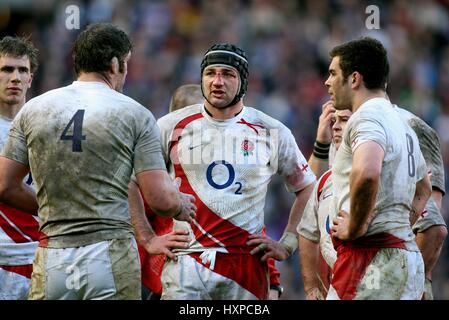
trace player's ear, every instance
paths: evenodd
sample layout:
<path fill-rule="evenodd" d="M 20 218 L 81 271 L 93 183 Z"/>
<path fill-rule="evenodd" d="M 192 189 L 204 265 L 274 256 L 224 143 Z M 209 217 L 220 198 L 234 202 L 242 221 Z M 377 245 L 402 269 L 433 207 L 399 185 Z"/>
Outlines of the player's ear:
<path fill-rule="evenodd" d="M 117 58 L 117 57 L 114 56 L 111 60 L 111 71 L 114 75 L 115 74 L 119 73 L 119 62 Z"/>
<path fill-rule="evenodd" d="M 350 80 L 352 89 L 357 89 L 363 82 L 363 77 L 359 72 L 355 71 L 350 76 Z"/>
<path fill-rule="evenodd" d="M 33 80 L 34 74 L 32 73 L 30 73 L 30 77 L 28 81 L 27 82 L 27 88 L 29 89 L 31 86 Z"/>

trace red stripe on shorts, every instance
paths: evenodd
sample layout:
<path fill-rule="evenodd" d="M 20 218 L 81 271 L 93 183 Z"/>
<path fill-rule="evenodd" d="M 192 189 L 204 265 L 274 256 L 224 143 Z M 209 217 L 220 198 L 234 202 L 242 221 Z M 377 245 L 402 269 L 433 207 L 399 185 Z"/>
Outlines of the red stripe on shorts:
<path fill-rule="evenodd" d="M 253 255 L 229 254 L 217 252 L 214 269 L 212 271 L 221 275 L 234 281 L 257 297 L 259 300 L 263 300 L 267 299 L 268 289 L 268 267 L 266 263 L 262 263 L 260 259 L 260 255 Z M 203 264 L 201 258 L 198 258 L 202 254 L 196 252 L 188 254 L 192 257 L 199 263 L 208 268 L 208 265 Z"/>
<path fill-rule="evenodd" d="M 383 248 L 396 248 L 405 249 L 405 241 L 385 232 L 381 233 L 359 238 L 353 241 L 343 241 L 333 238 L 332 239 L 334 246 L 337 252 L 337 259 L 332 270 L 333 277 L 331 284 L 336 291 L 340 299 L 345 300 L 352 300 L 356 295 L 357 291 L 357 287 L 365 274 L 367 268 L 379 250 Z"/>
<path fill-rule="evenodd" d="M 12 266 L 8 266 L 0 265 L 0 268 L 13 273 L 19 274 L 29 279 L 31 279 L 32 270 L 32 266 L 31 264 L 29 265 Z"/>

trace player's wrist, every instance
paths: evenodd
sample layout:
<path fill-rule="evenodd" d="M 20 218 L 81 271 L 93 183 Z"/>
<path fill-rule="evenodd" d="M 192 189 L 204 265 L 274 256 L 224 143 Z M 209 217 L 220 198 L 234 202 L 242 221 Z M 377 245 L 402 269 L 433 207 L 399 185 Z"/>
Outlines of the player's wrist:
<path fill-rule="evenodd" d="M 368 227 L 366 224 L 364 225 L 355 227 L 352 225 L 349 226 L 348 231 L 348 240 L 351 241 L 355 240 L 362 237 L 366 234 Z"/>
<path fill-rule="evenodd" d="M 315 142 L 318 146 L 323 147 L 329 147 L 331 143 L 331 139 L 329 142 L 329 140 L 324 138 L 324 139 L 318 136 L 317 135 Z"/>
<path fill-rule="evenodd" d="M 148 250 L 148 248 L 151 248 L 152 246 L 153 241 L 156 236 L 155 234 L 148 232 L 143 233 L 145 234 L 138 234 L 137 238 L 136 236 L 138 242 Z"/>
<path fill-rule="evenodd" d="M 287 252 L 289 257 L 293 254 L 298 247 L 299 243 L 297 235 L 295 233 L 286 231 L 288 232 L 284 232 L 284 233 L 279 241 L 279 244 L 285 248 Z"/>
<path fill-rule="evenodd" d="M 274 290 L 278 292 L 278 297 L 279 299 L 282 295 L 284 291 L 284 287 L 282 285 L 278 284 L 270 284 L 270 290 Z"/>
<path fill-rule="evenodd" d="M 329 158 L 329 154 L 330 148 L 331 143 L 324 143 L 317 140 L 319 139 L 317 139 L 314 144 L 313 149 L 313 154 L 316 158 L 326 160 Z"/>

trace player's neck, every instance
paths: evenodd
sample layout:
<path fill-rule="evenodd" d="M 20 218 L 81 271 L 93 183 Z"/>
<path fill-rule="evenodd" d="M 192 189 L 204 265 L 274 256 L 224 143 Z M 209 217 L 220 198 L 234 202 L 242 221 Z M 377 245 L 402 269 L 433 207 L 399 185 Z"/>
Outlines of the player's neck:
<path fill-rule="evenodd" d="M 241 99 L 238 103 L 226 108 L 217 108 L 213 106 L 206 100 L 204 104 L 207 113 L 213 118 L 219 120 L 225 120 L 230 119 L 234 117 L 239 113 L 240 113 L 243 107 L 243 103 Z"/>
<path fill-rule="evenodd" d="M 78 77 L 76 81 L 91 82 L 100 82 L 105 84 L 111 88 L 111 89 L 115 89 L 112 83 L 108 77 L 103 74 L 95 72 L 90 72 L 84 73 L 86 72 L 81 72 Z"/>
<path fill-rule="evenodd" d="M 25 99 L 23 102 L 16 104 L 10 105 L 12 104 L 1 103 L 0 101 L 0 115 L 1 117 L 9 120 L 13 120 L 14 118 L 20 110 L 23 105 L 24 105 L 25 101 Z"/>
<path fill-rule="evenodd" d="M 357 111 L 360 107 L 362 105 L 367 101 L 374 98 L 385 98 L 386 100 L 386 95 L 385 91 L 381 90 L 372 90 L 364 89 L 354 95 L 352 106 L 353 106 L 352 111 L 353 113 Z"/>

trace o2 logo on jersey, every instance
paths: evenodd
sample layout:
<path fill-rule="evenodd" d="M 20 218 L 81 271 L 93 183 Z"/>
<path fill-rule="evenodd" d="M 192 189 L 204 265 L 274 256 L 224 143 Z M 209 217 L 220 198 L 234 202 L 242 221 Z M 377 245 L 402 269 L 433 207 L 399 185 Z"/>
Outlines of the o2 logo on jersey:
<path fill-rule="evenodd" d="M 206 173 L 206 177 L 209 184 L 214 188 L 220 190 L 225 189 L 231 186 L 232 185 L 237 185 L 237 190 L 236 188 L 235 194 L 241 195 L 242 183 L 240 182 L 235 182 L 234 184 L 235 176 L 235 170 L 231 164 L 223 160 L 218 160 L 220 161 L 215 161 L 210 164 L 207 169 Z M 220 184 L 215 181 L 212 174 L 214 169 L 217 166 L 224 166 L 228 171 L 228 180 L 224 183 Z"/>

